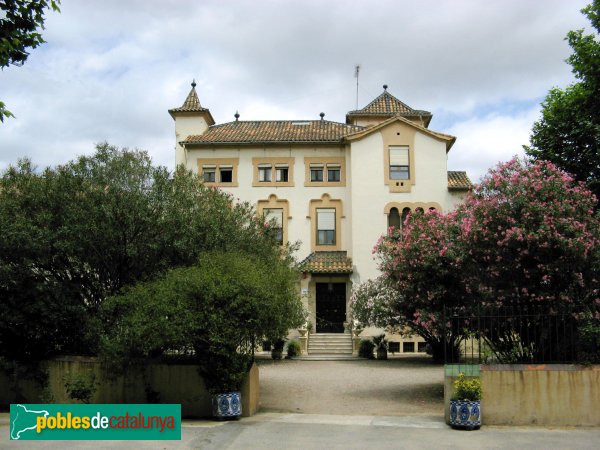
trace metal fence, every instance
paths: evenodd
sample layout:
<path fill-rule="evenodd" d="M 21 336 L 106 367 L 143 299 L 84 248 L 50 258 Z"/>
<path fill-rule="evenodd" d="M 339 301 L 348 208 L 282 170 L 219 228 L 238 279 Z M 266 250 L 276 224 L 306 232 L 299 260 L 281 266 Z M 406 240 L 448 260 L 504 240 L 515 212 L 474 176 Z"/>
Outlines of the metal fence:
<path fill-rule="evenodd" d="M 521 363 L 570 363 L 577 362 L 580 345 L 576 315 L 569 312 L 555 312 L 534 305 L 505 307 L 479 307 L 474 310 L 445 308 L 443 320 L 446 324 L 448 337 L 460 336 L 458 348 L 446 350 L 445 363 L 450 364 L 470 363 L 475 364 L 498 363 L 502 364 Z"/>

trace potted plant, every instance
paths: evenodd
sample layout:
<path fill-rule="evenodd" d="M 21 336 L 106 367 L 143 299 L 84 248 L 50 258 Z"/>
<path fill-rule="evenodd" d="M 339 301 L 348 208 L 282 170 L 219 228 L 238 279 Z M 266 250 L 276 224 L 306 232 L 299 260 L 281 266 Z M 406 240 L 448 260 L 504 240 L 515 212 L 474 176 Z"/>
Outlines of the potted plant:
<path fill-rule="evenodd" d="M 251 364 L 251 356 L 239 353 L 231 353 L 226 356 L 219 354 L 210 355 L 206 359 L 206 365 L 200 368 L 200 372 L 211 397 L 212 407 L 212 416 L 220 420 L 229 419 L 238 419 L 242 413 L 242 408 L 240 388 Z"/>
<path fill-rule="evenodd" d="M 374 359 L 373 353 L 375 346 L 375 344 L 370 340 L 364 339 L 360 341 L 359 348 L 359 356 L 364 358 L 373 359 Z"/>
<path fill-rule="evenodd" d="M 461 372 L 454 383 L 454 392 L 450 401 L 450 425 L 454 428 L 464 428 L 470 430 L 479 429 L 481 425 L 481 407 L 480 403 L 482 393 L 481 382 L 479 378 L 466 378 L 464 373 Z"/>
<path fill-rule="evenodd" d="M 291 358 L 295 357 L 300 356 L 301 352 L 301 347 L 300 343 L 296 340 L 293 340 L 288 343 L 287 350 L 287 358 Z"/>
<path fill-rule="evenodd" d="M 373 342 L 375 346 L 378 360 L 387 360 L 388 342 L 385 338 L 385 333 L 381 334 L 381 335 L 373 337 Z"/>
<path fill-rule="evenodd" d="M 285 341 L 283 338 L 278 338 L 273 342 L 273 346 L 271 352 L 271 358 L 275 360 L 282 359 L 283 349 L 284 349 Z"/>

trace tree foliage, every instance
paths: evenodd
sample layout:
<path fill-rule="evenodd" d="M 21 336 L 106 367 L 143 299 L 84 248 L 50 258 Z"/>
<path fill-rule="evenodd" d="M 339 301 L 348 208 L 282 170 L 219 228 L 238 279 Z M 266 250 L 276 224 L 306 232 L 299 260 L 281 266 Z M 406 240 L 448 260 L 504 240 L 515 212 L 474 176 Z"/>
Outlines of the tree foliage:
<path fill-rule="evenodd" d="M 161 167 L 153 167 L 147 153 L 100 144 L 93 156 L 83 156 L 65 165 L 38 172 L 28 160 L 4 171 L 0 180 L 0 354 L 12 360 L 38 360 L 57 353 L 93 353 L 97 351 L 96 320 L 101 302 L 126 286 L 157 277 L 170 268 L 194 265 L 205 251 L 217 249 L 253 254 L 262 259 L 286 257 L 249 204 L 233 202 L 231 196 L 203 186 L 196 176 L 183 170 L 173 174 Z"/>
<path fill-rule="evenodd" d="M 298 327 L 304 319 L 302 306 L 296 291 L 297 274 L 289 264 L 278 258 L 265 259 L 233 251 L 203 253 L 198 264 L 192 267 L 174 269 L 156 280 L 138 284 L 119 295 L 111 298 L 103 305 L 103 310 L 108 318 L 103 339 L 104 356 L 110 361 L 120 361 L 122 366 L 133 359 L 163 356 L 170 353 L 184 354 L 193 349 L 194 359 L 199 365 L 206 384 L 210 390 L 224 392 L 238 389 L 251 358 L 251 348 L 264 337 L 273 340 L 287 333 L 290 328 Z"/>
<path fill-rule="evenodd" d="M 50 8 L 55 11 L 59 11 L 60 0 L 0 0 L 0 9 L 3 13 L 0 19 L 0 69 L 13 65 L 23 65 L 29 56 L 29 49 L 34 49 L 45 42 L 38 29 L 44 29 L 44 14 L 46 9 Z M 13 117 L 12 113 L 6 109 L 4 103 L 0 101 L 0 123 L 6 117 Z"/>
<path fill-rule="evenodd" d="M 542 118 L 533 125 L 529 146 L 525 146 L 526 152 L 535 159 L 551 161 L 564 170 L 575 175 L 577 180 L 586 182 L 591 191 L 600 199 L 600 24 L 600 0 L 595 0 L 582 11 L 590 21 L 595 34 L 584 34 L 584 30 L 570 31 L 566 38 L 574 53 L 567 59 L 578 81 L 564 89 L 552 88 L 542 104 Z"/>
<path fill-rule="evenodd" d="M 440 357 L 441 345 L 445 340 L 451 347 L 460 340 L 462 331 L 449 328 L 442 315 L 444 306 L 468 310 L 489 306 L 516 306 L 552 314 L 563 312 L 582 318 L 600 319 L 600 220 L 594 213 L 595 198 L 586 187 L 547 161 L 527 162 L 515 159 L 491 170 L 482 182 L 457 210 L 444 214 L 432 212 L 410 216 L 400 232 L 393 232 L 381 239 L 376 248 L 384 283 L 396 291 L 396 300 L 390 310 L 390 321 L 398 321 L 397 316 L 403 316 L 411 327 L 431 344 L 435 356 Z M 538 328 L 539 336 L 529 329 L 530 337 L 520 336 L 522 344 L 528 339 L 546 339 L 547 329 Z M 501 342 L 490 342 L 497 347 Z"/>

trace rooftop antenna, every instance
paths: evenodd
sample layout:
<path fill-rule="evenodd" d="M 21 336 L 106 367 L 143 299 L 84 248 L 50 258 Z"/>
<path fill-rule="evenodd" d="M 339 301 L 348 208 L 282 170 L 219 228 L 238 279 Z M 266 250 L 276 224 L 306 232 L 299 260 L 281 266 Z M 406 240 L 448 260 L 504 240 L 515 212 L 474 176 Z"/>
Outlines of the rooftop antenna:
<path fill-rule="evenodd" d="M 358 102 L 359 82 L 359 74 L 361 66 L 358 63 L 355 67 L 355 72 L 354 76 L 356 79 L 356 110 L 358 110 Z"/>

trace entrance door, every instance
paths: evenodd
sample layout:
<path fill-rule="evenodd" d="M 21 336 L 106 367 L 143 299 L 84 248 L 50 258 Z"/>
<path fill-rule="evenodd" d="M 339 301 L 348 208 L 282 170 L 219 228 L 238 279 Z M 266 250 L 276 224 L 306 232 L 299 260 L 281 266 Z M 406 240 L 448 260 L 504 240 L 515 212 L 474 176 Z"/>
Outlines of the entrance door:
<path fill-rule="evenodd" d="M 316 283 L 316 331 L 319 333 L 344 333 L 344 328 L 343 322 L 346 320 L 346 283 Z"/>

